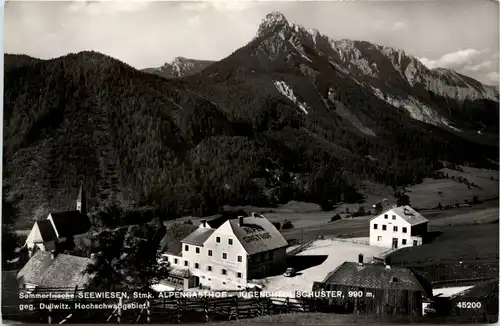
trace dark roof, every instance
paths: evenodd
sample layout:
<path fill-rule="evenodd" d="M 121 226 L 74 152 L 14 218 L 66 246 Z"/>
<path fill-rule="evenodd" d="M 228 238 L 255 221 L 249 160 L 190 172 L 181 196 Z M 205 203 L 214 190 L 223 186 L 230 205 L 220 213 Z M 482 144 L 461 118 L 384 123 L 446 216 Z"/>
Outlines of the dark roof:
<path fill-rule="evenodd" d="M 86 233 L 90 228 L 90 221 L 87 216 L 83 215 L 78 211 L 77 210 L 73 211 L 59 212 L 54 213 L 50 213 L 59 237 L 66 237 Z"/>
<path fill-rule="evenodd" d="M 45 271 L 42 276 L 40 283 L 40 287 L 53 288 L 84 287 L 92 277 L 86 271 L 88 267 L 93 261 L 92 259 L 88 258 L 63 254 L 59 254 L 55 258 L 52 263 Z"/>
<path fill-rule="evenodd" d="M 285 239 L 272 223 L 264 217 L 244 217 L 242 226 L 239 223 L 239 219 L 232 219 L 228 221 L 232 229 L 234 234 L 248 254 L 251 255 L 288 246 L 288 243 Z"/>
<path fill-rule="evenodd" d="M 215 230 L 216 229 L 204 228 L 198 228 L 198 229 L 194 231 L 181 241 L 184 243 L 201 246 L 203 246 L 203 243 L 212 235 Z"/>
<path fill-rule="evenodd" d="M 402 218 L 412 226 L 421 224 L 426 223 L 430 222 L 429 221 L 419 213 L 409 206 L 405 204 L 405 206 L 394 207 L 390 208 L 378 215 L 371 219 L 372 220 L 380 216 L 385 214 L 390 211 Z"/>
<path fill-rule="evenodd" d="M 37 221 L 38 226 L 40 233 L 41 236 L 44 242 L 56 240 L 57 236 L 55 232 L 51 222 L 48 220 L 44 220 L 42 221 Z"/>
<path fill-rule="evenodd" d="M 326 283 L 376 289 L 389 289 L 400 290 L 421 291 L 431 296 L 426 287 L 420 283 L 419 279 L 408 268 L 390 266 L 388 270 L 385 265 L 377 264 L 364 264 L 361 266 L 354 262 L 345 262 L 332 272 L 328 274 L 323 283 Z"/>
<path fill-rule="evenodd" d="M 477 299 L 498 298 L 499 288 L 499 278 L 487 281 L 478 284 L 464 291 L 458 293 L 452 296 L 451 299 L 455 299 L 462 300 L 466 298 L 469 299 Z"/>
<path fill-rule="evenodd" d="M 19 272 L 17 275 L 18 282 L 23 283 L 39 284 L 42 277 L 43 273 L 49 266 L 52 262 L 52 253 L 40 250 L 34 253 L 34 254 L 26 264 Z"/>

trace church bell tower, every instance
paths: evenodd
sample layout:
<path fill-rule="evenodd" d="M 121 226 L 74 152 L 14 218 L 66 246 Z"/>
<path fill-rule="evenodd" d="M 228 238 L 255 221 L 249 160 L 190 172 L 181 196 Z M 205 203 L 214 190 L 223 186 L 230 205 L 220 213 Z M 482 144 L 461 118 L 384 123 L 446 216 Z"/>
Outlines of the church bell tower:
<path fill-rule="evenodd" d="M 82 215 L 86 215 L 87 214 L 86 209 L 86 204 L 87 206 L 85 192 L 83 188 L 83 181 L 80 181 L 80 186 L 77 199 L 76 202 L 76 208 Z"/>

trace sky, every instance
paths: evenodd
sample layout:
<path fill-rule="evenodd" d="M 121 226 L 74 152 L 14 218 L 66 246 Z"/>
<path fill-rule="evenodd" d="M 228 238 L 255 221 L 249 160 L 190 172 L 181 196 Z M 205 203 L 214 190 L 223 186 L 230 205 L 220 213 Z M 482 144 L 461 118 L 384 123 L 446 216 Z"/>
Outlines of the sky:
<path fill-rule="evenodd" d="M 453 0 L 377 1 L 373 0 L 355 1 L 250 1 L 223 0 L 174 2 L 170 1 L 111 0 L 103 1 L 36 1 L 6 0 L 4 12 L 4 49 L 6 53 L 26 54 L 35 57 L 47 59 L 85 50 L 92 50 L 107 54 L 138 68 L 158 67 L 178 56 L 209 60 L 220 60 L 247 43 L 255 36 L 258 26 L 268 12 L 281 11 L 290 22 L 296 23 L 308 28 L 316 28 L 323 34 L 335 39 L 363 40 L 400 49 L 418 58 L 429 68 L 441 67 L 453 69 L 487 84 L 498 84 L 499 74 L 499 2 L 494 0 Z"/>

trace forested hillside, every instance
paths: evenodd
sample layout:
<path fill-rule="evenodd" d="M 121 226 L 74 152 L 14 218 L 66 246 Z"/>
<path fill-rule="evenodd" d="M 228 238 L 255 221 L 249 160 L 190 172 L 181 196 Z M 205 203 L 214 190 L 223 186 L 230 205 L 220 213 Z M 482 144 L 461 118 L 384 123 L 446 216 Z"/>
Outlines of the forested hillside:
<path fill-rule="evenodd" d="M 71 54 L 51 60 L 40 60 L 6 56 L 4 106 L 4 181 L 21 212 L 21 221 L 26 221 L 48 211 L 67 209 L 73 204 L 79 179 L 84 181 L 89 193 L 90 211 L 112 206 L 128 209 L 151 205 L 170 216 L 187 213 L 213 214 L 224 204 L 268 206 L 291 200 L 304 200 L 319 203 L 325 208 L 341 199 L 358 200 L 356 190 L 361 180 L 370 180 L 393 186 L 417 183 L 441 167 L 440 160 L 491 168 L 491 160 L 498 161 L 498 130 L 490 120 L 498 116 L 497 103 L 489 95 L 484 98 L 465 97 L 458 99 L 424 89 L 390 85 L 376 78 L 356 73 L 354 68 L 333 60 L 305 41 L 283 42 L 275 35 L 281 30 L 273 27 L 227 58 L 212 64 L 197 75 L 171 80 L 139 71 L 110 57 L 94 52 Z M 409 94 L 427 106 L 418 108 L 432 120 L 417 119 L 409 108 L 377 93 L 375 87 L 396 99 L 394 88 L 402 99 Z M 485 135 L 478 135 L 477 130 L 482 123 Z M 305 54 L 297 52 L 299 44 Z"/>

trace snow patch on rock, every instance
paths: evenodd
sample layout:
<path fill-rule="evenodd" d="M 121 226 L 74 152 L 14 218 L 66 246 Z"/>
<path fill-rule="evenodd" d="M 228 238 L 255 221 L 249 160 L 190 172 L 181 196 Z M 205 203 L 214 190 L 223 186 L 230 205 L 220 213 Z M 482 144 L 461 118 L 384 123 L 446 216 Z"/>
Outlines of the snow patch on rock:
<path fill-rule="evenodd" d="M 305 103 L 301 103 L 297 98 L 294 93 L 293 89 L 287 84 L 283 81 L 274 81 L 274 84 L 277 89 L 281 94 L 285 96 L 293 102 L 306 114 L 308 114 L 307 108 L 307 104 Z"/>

